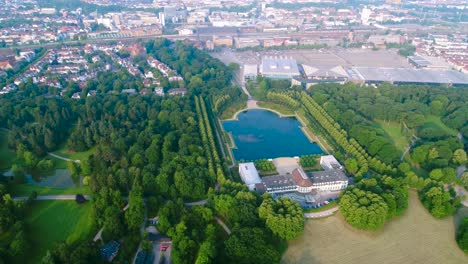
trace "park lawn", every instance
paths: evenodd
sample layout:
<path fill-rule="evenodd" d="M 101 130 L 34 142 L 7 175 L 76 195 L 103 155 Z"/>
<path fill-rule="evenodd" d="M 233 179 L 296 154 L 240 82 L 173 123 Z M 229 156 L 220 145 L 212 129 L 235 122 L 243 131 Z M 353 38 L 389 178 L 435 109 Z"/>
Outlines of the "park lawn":
<path fill-rule="evenodd" d="M 45 187 L 29 184 L 14 184 L 11 188 L 13 196 L 28 196 L 34 191 L 36 191 L 38 195 L 52 195 L 73 194 L 91 194 L 90 188 L 86 186 L 71 188 L 57 188 Z"/>
<path fill-rule="evenodd" d="M 284 106 L 271 102 L 258 101 L 257 104 L 260 107 L 274 110 L 280 113 L 280 114 L 289 116 L 290 115 L 295 115 L 294 111 Z"/>
<path fill-rule="evenodd" d="M 408 147 L 410 143 L 407 137 L 402 133 L 400 124 L 396 122 L 389 122 L 381 120 L 376 120 L 377 125 L 384 130 L 388 137 L 392 140 L 394 144 L 397 148 L 399 150 L 402 152 Z"/>
<path fill-rule="evenodd" d="M 240 102 L 236 103 L 233 104 L 228 107 L 221 113 L 220 118 L 222 120 L 232 119 L 233 118 L 235 113 L 247 107 L 245 100 L 244 102 Z"/>
<path fill-rule="evenodd" d="M 94 153 L 94 149 L 96 148 L 92 148 L 86 151 L 80 152 L 78 152 L 70 151 L 65 145 L 58 150 L 53 152 L 54 154 L 67 158 L 74 160 L 83 160 L 87 159 L 90 155 Z"/>
<path fill-rule="evenodd" d="M 75 201 L 34 201 L 29 210 L 27 218 L 27 224 L 29 232 L 29 237 L 33 246 L 30 252 L 30 263 L 38 263 L 48 250 L 52 249 L 55 243 L 62 241 L 70 243 L 87 238 L 91 235 L 93 220 L 92 206 L 91 201 L 79 206 Z"/>
<path fill-rule="evenodd" d="M 456 130 L 449 127 L 444 124 L 439 117 L 435 116 L 429 116 L 426 120 L 426 121 L 422 126 L 426 127 L 430 127 L 431 126 L 440 128 L 448 134 L 452 136 L 456 136 L 458 133 Z"/>
<path fill-rule="evenodd" d="M 12 164 L 16 158 L 16 153 L 8 149 L 8 132 L 3 130 L 0 130 L 0 170 L 6 170 L 10 169 Z"/>
<path fill-rule="evenodd" d="M 461 216 L 468 216 L 468 208 L 460 209 L 456 217 L 448 217 L 442 220 L 433 218 L 422 205 L 419 200 L 415 191 L 410 191 L 409 207 L 403 215 L 388 222 L 382 229 L 375 232 L 366 232 L 355 229 L 345 222 L 342 216 L 339 212 L 332 216 L 322 219 L 306 222 L 304 233 L 301 237 L 289 243 L 289 247 L 282 259 L 282 263 L 302 263 L 365 264 L 384 263 L 389 264 L 406 263 L 437 264 L 442 263 L 447 264 L 468 263 L 468 257 L 457 245 L 455 239 L 455 224 Z"/>

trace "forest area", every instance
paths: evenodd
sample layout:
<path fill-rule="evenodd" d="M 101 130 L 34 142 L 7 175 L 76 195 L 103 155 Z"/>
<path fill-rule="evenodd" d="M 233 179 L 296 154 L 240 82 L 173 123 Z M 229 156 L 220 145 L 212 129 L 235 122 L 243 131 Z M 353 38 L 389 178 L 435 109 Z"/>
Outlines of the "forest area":
<path fill-rule="evenodd" d="M 215 126 L 213 117 L 241 97 L 240 89 L 229 86 L 233 70 L 193 47 L 180 42 L 157 40 L 145 44 L 147 53 L 170 66 L 183 76 L 188 93 L 184 96 L 162 97 L 154 95 L 134 96 L 112 92 L 130 88 L 141 89 L 141 81 L 125 72 L 103 73 L 86 85 L 81 93 L 94 89 L 100 90 L 98 95 L 77 100 L 49 95 L 59 93 L 56 88 L 36 85 L 30 80 L 20 85 L 19 90 L 0 99 L 0 122 L 9 132 L 8 146 L 17 153 L 14 179 L 44 165 L 52 166 L 46 152 L 57 150 L 63 143 L 72 151 L 82 152 L 93 149 L 89 157 L 78 163 L 69 162 L 68 166 L 74 174 L 84 176 L 92 194 L 93 231 L 101 229 L 104 242 L 117 240 L 124 242 L 114 262 L 125 263 L 132 258 L 141 242 L 146 252 L 151 252 L 147 235 L 139 231 L 147 216 L 158 216 L 157 231 L 170 236 L 173 244 L 170 260 L 175 263 L 278 263 L 288 241 L 299 236 L 304 227 L 304 218 L 301 207 L 288 200 L 274 201 L 271 197 L 249 192 L 245 186 L 230 180 L 230 174 L 219 151 L 220 146 L 215 137 Z M 11 182 L 2 182 L 1 217 L 2 239 L 0 257 L 4 262 L 24 261 L 33 241 L 26 233 L 29 227 L 25 218 L 30 203 L 11 200 Z M 41 259 L 42 263 L 96 263 L 100 262 L 99 247 L 88 238 L 75 241 L 58 243 Z M 215 217 L 222 219 L 232 230 L 230 236 L 215 222 Z M 79 90 L 75 82 L 65 84 L 68 95 Z M 184 203 L 207 199 L 206 205 L 188 207 Z M 30 201 L 38 194 L 32 192 Z M 128 203 L 128 210 L 122 210 Z"/>
<path fill-rule="evenodd" d="M 467 172 L 457 176 L 457 168 L 467 163 L 465 146 L 468 126 L 466 97 L 468 90 L 449 87 L 421 86 L 394 86 L 386 83 L 376 88 L 353 85 L 320 84 L 312 87 L 307 92 L 302 92 L 299 86 L 288 90 L 266 87 L 264 98 L 294 110 L 310 121 L 315 132 L 323 135 L 334 148 L 334 155 L 344 162 L 347 172 L 355 176 L 356 184 L 348 188 L 340 199 L 340 211 L 351 225 L 359 229 L 374 230 L 381 228 L 387 220 L 402 214 L 408 206 L 408 187 L 418 189 L 421 202 L 434 217 L 441 218 L 453 215 L 460 206 L 461 197 L 456 195 L 453 187 L 460 186 L 468 189 Z M 403 142 L 403 147 L 396 145 L 395 138 Z M 387 124 L 391 124 L 396 132 L 388 129 Z"/>

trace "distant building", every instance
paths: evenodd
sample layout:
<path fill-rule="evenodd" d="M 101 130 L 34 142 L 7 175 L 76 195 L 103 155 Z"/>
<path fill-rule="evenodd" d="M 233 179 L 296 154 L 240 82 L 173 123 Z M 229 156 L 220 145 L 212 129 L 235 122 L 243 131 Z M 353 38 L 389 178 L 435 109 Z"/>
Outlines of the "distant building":
<path fill-rule="evenodd" d="M 314 84 L 321 83 L 330 83 L 328 82 L 337 83 L 345 83 L 349 77 L 345 69 L 341 66 L 317 66 L 319 65 L 310 66 L 304 64 L 300 66 L 301 72 L 304 74 L 301 76 L 297 76 L 293 78 L 292 83 L 294 85 L 301 85 L 307 88 Z"/>
<path fill-rule="evenodd" d="M 251 191 L 255 189 L 255 185 L 261 183 L 262 181 L 259 176 L 257 169 L 255 167 L 253 162 L 248 162 L 250 163 L 240 163 L 239 166 L 239 173 L 241 178 Z"/>
<path fill-rule="evenodd" d="M 78 92 L 77 92 L 73 94 L 71 98 L 74 99 L 80 99 L 81 97 L 80 93 Z"/>
<path fill-rule="evenodd" d="M 298 67 L 296 60 L 290 58 L 274 57 L 263 57 L 260 67 L 260 74 L 265 77 L 275 79 L 291 79 L 295 76 L 299 76 L 300 75 Z"/>
<path fill-rule="evenodd" d="M 122 92 L 124 94 L 129 94 L 133 95 L 138 93 L 137 92 L 136 89 L 123 89 Z"/>
<path fill-rule="evenodd" d="M 168 91 L 168 95 L 172 96 L 176 95 L 180 95 L 183 96 L 187 93 L 187 89 L 183 88 L 173 88 Z"/>
<path fill-rule="evenodd" d="M 158 96 L 164 96 L 164 91 L 162 87 L 157 87 L 154 89 L 154 93 Z"/>
<path fill-rule="evenodd" d="M 244 80 L 254 80 L 257 78 L 258 74 L 258 66 L 255 64 L 244 64 L 243 70 L 243 74 Z"/>
<path fill-rule="evenodd" d="M 320 160 L 320 164 L 323 169 L 326 170 L 332 170 L 337 169 L 342 170 L 343 168 L 343 167 L 336 159 L 333 155 L 327 155 L 325 156 L 321 156 Z"/>
<path fill-rule="evenodd" d="M 221 46 L 232 47 L 233 45 L 233 41 L 232 37 L 228 36 L 222 37 L 224 36 L 215 36 L 217 37 L 213 37 L 213 42 L 214 46 Z"/>

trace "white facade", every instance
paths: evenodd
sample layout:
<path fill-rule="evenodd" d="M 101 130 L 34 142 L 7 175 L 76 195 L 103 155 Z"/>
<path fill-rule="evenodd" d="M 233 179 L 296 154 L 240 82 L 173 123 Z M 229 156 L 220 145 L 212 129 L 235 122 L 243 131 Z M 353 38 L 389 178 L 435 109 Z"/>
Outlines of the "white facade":
<path fill-rule="evenodd" d="M 255 184 L 261 183 L 262 182 L 260 178 L 257 170 L 255 167 L 253 162 L 248 162 L 250 163 L 240 163 L 239 166 L 239 173 L 244 183 L 248 186 L 249 190 L 254 190 L 255 186 Z"/>
<path fill-rule="evenodd" d="M 321 156 L 320 160 L 320 164 L 323 169 L 326 170 L 338 169 L 342 170 L 343 168 L 343 167 L 336 159 L 333 155 L 328 155 L 324 156 Z"/>

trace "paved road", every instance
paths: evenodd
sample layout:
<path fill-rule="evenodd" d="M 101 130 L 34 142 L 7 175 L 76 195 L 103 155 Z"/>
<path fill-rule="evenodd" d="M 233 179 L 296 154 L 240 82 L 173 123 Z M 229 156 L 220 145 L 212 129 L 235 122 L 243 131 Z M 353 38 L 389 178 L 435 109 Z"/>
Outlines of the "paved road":
<path fill-rule="evenodd" d="M 76 199 L 76 195 L 74 194 L 70 195 L 43 195 L 37 196 L 36 200 L 74 200 Z M 26 196 L 21 196 L 17 197 L 14 197 L 13 200 L 26 200 L 30 197 Z M 87 200 L 91 199 L 89 195 L 84 195 L 84 196 Z"/>
<path fill-rule="evenodd" d="M 72 161 L 76 163 L 80 163 L 82 161 L 78 160 L 74 160 L 61 156 L 58 155 L 50 152 L 47 153 L 47 154 L 58 159 L 60 159 L 66 161 Z"/>
<path fill-rule="evenodd" d="M 231 233 L 231 231 L 227 226 L 220 218 L 216 217 L 215 218 L 215 219 L 221 227 L 225 230 L 228 235 L 232 234 Z"/>
<path fill-rule="evenodd" d="M 205 205 L 207 203 L 207 199 L 203 199 L 205 200 L 202 200 L 194 202 L 184 203 L 185 206 L 192 206 Z"/>
<path fill-rule="evenodd" d="M 334 214 L 340 208 L 337 206 L 330 209 L 324 211 L 313 213 L 304 213 L 305 218 L 318 218 L 327 217 Z"/>

